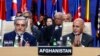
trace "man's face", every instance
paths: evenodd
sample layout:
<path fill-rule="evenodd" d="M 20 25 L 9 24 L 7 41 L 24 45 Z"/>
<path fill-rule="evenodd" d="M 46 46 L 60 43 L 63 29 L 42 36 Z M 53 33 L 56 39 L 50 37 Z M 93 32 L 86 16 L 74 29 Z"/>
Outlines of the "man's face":
<path fill-rule="evenodd" d="M 23 14 L 25 18 L 29 18 L 30 20 L 31 16 L 28 12 L 27 12 Z"/>
<path fill-rule="evenodd" d="M 76 21 L 73 23 L 73 31 L 75 35 L 78 35 L 82 33 L 83 31 L 83 26 L 82 22 Z"/>
<path fill-rule="evenodd" d="M 57 25 L 61 25 L 62 23 L 62 19 L 58 18 L 55 18 L 55 24 Z"/>
<path fill-rule="evenodd" d="M 66 22 L 70 22 L 70 18 L 69 15 L 63 15 L 63 21 Z"/>
<path fill-rule="evenodd" d="M 27 18 L 28 24 L 28 26 L 33 26 L 33 22 L 32 18 Z"/>
<path fill-rule="evenodd" d="M 44 16 L 40 16 L 39 22 L 42 22 L 44 20 Z"/>
<path fill-rule="evenodd" d="M 16 16 L 21 16 L 23 14 L 21 13 L 17 13 Z"/>
<path fill-rule="evenodd" d="M 31 15 L 27 12 L 23 14 L 25 15 L 23 16 L 29 16 Z"/>
<path fill-rule="evenodd" d="M 24 33 L 27 26 L 25 20 L 17 20 L 15 24 L 15 31 L 19 34 L 23 34 Z"/>

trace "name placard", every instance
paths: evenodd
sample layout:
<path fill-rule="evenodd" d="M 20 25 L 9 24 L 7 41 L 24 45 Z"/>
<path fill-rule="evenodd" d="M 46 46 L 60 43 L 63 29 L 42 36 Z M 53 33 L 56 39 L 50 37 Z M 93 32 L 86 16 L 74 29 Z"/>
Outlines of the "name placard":
<path fill-rule="evenodd" d="M 38 54 L 41 55 L 72 55 L 72 47 L 39 47 L 38 50 Z"/>

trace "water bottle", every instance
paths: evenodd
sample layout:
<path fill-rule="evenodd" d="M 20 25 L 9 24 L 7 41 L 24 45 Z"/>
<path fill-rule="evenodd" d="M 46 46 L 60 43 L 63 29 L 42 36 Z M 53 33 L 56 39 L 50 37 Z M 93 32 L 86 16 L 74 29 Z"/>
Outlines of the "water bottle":
<path fill-rule="evenodd" d="M 0 47 L 2 47 L 2 39 L 0 37 Z"/>
<path fill-rule="evenodd" d="M 57 46 L 57 42 L 55 37 L 53 40 L 53 46 Z"/>
<path fill-rule="evenodd" d="M 61 36 L 59 41 L 57 41 L 57 46 L 62 46 L 62 38 Z"/>
<path fill-rule="evenodd" d="M 71 47 L 71 41 L 70 37 L 67 37 L 66 45 L 67 47 Z"/>
<path fill-rule="evenodd" d="M 18 38 L 18 37 L 15 38 L 14 47 L 19 47 Z"/>

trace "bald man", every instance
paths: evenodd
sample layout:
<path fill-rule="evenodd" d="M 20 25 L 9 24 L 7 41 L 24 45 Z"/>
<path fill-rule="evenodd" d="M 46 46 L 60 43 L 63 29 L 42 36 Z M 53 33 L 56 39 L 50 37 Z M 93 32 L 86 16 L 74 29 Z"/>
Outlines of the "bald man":
<path fill-rule="evenodd" d="M 70 40 L 71 46 L 80 47 L 92 47 L 93 45 L 93 38 L 89 35 L 83 32 L 84 28 L 84 22 L 81 18 L 77 18 L 79 19 L 74 20 L 73 25 L 73 32 L 67 35 L 63 36 L 63 41 L 62 42 L 64 46 L 68 46 L 67 45 L 68 40 Z"/>

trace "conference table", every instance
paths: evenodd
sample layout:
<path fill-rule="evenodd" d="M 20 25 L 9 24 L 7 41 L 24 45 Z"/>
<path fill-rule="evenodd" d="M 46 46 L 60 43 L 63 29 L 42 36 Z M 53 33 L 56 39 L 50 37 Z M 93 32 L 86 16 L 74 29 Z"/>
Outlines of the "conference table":
<path fill-rule="evenodd" d="M 38 47 L 1 47 L 0 50 L 0 56 L 39 56 L 38 53 Z M 72 56 L 100 56 L 100 48 L 90 47 L 72 47 L 73 51 L 72 52 Z"/>

